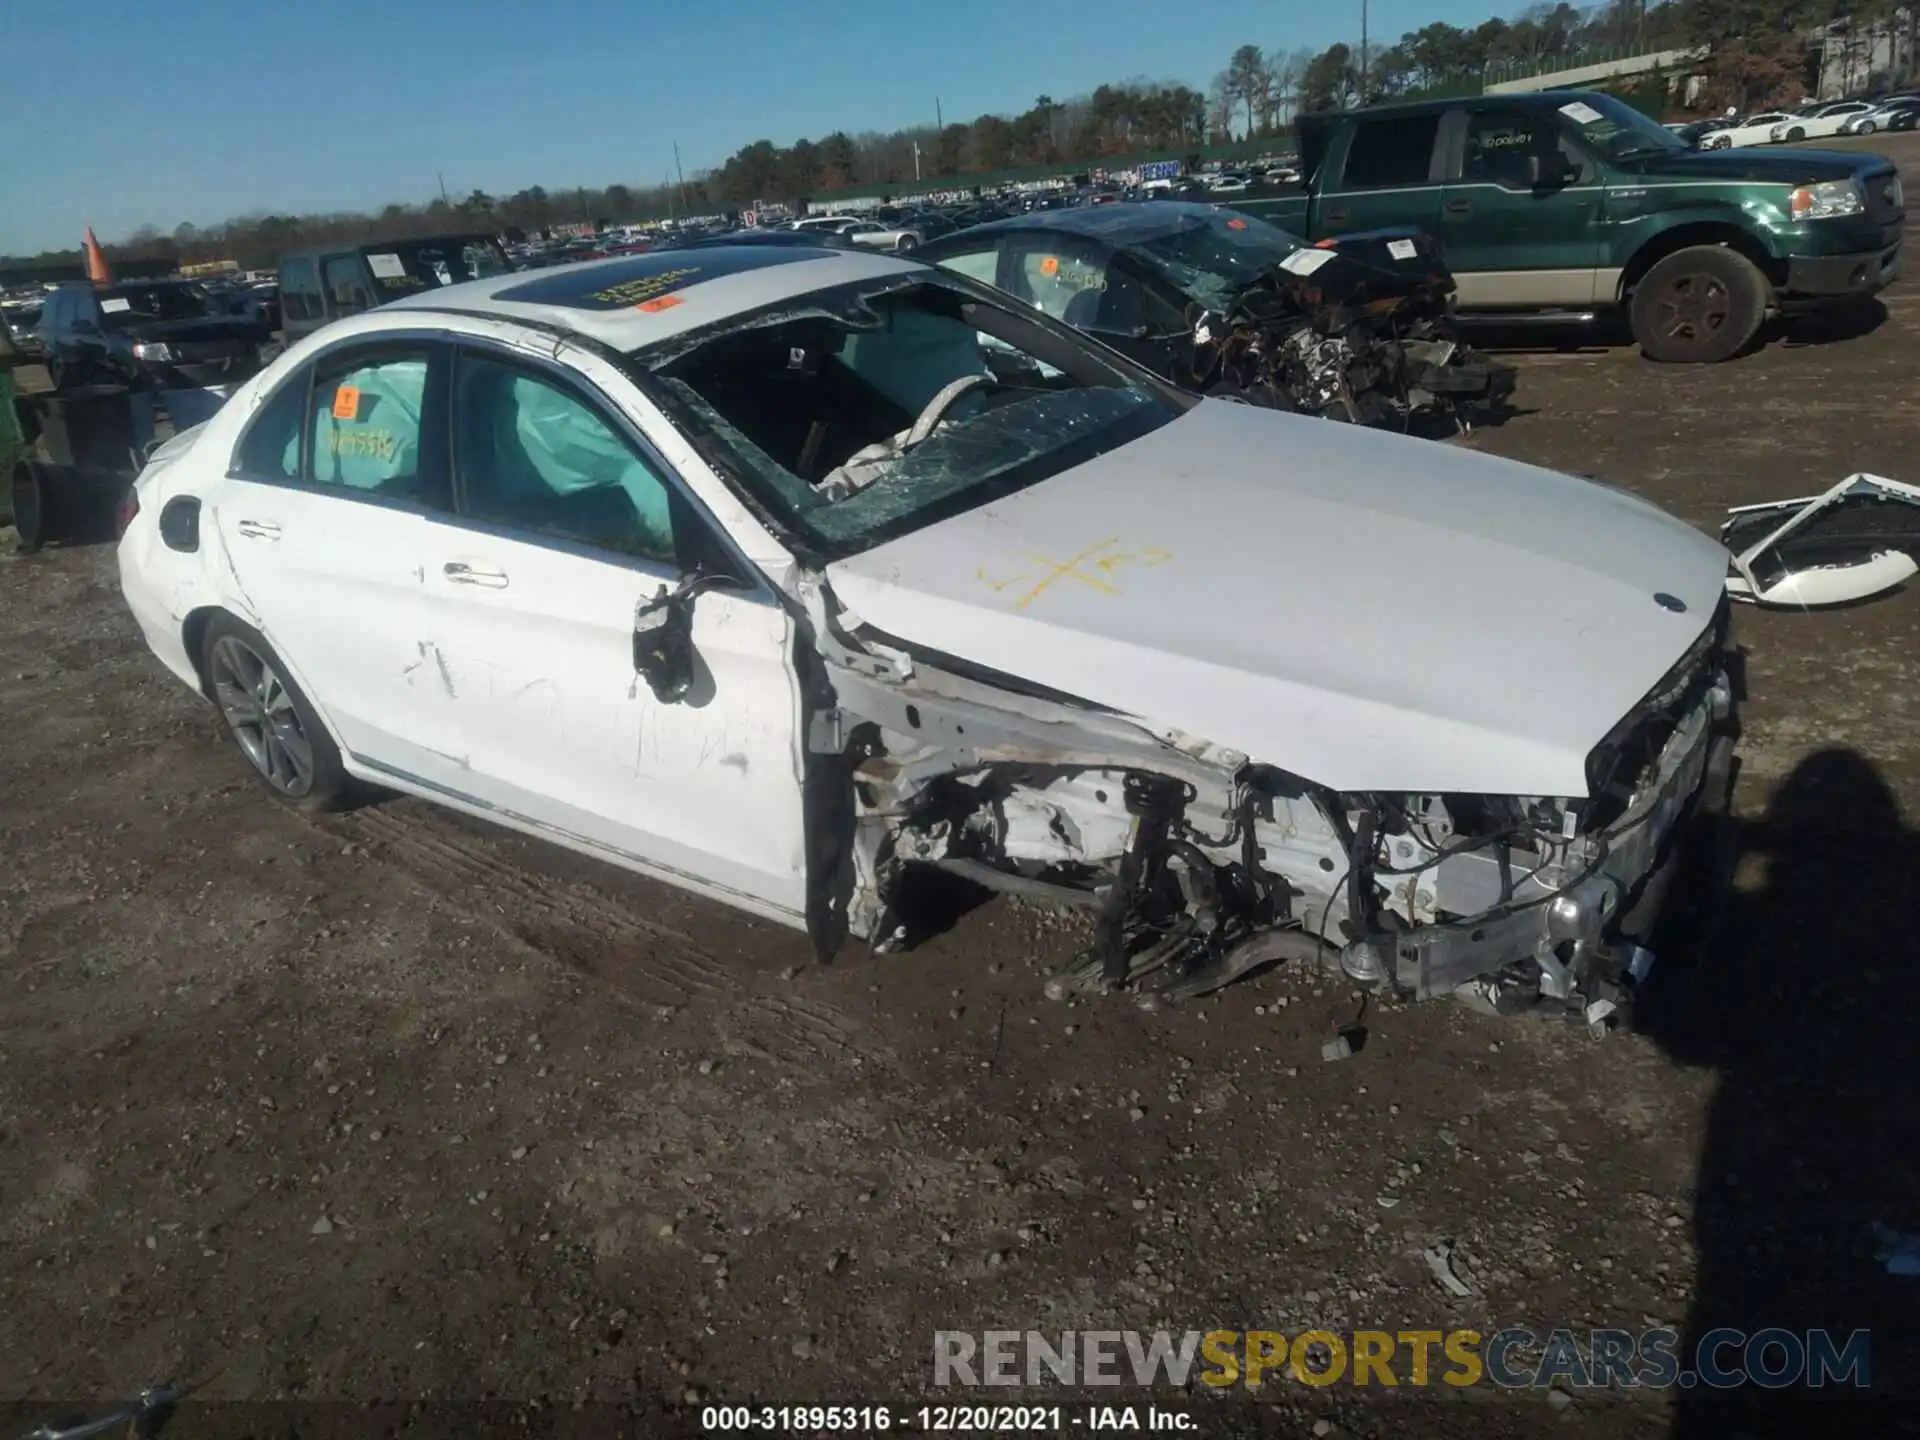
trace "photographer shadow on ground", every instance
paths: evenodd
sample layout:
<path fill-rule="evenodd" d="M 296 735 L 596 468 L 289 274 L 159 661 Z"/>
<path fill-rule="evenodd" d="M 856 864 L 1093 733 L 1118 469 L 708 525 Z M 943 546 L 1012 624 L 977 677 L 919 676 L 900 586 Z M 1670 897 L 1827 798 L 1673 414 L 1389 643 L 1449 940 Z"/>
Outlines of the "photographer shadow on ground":
<path fill-rule="evenodd" d="M 1877 1254 L 1876 1227 L 1920 1231 L 1920 848 L 1876 766 L 1856 751 L 1832 749 L 1810 755 L 1779 785 L 1762 820 L 1737 822 L 1737 877 L 1699 971 L 1681 976 L 1647 1026 L 1674 1059 L 1718 1072 L 1695 1180 L 1694 1229 L 1700 1264 L 1681 1349 L 1682 1369 L 1692 1366 L 1701 1339 L 1722 1326 L 1744 1332 L 1829 1330 L 1840 1347 L 1856 1329 L 1871 1330 L 1871 1389 L 1832 1384 L 1813 1390 L 1798 1373 L 1789 1386 L 1716 1389 L 1700 1383 L 1677 1391 L 1674 1436 L 1686 1440 L 1795 1435 L 1905 1433 L 1918 1417 L 1888 1413 L 1911 1401 L 1920 1372 L 1919 1279 L 1891 1275 Z M 1736 1345 L 1718 1351 L 1723 1363 L 1753 1367 L 1756 1358 Z M 1789 1354 L 1777 1346 L 1758 1364 L 1779 1371 Z"/>

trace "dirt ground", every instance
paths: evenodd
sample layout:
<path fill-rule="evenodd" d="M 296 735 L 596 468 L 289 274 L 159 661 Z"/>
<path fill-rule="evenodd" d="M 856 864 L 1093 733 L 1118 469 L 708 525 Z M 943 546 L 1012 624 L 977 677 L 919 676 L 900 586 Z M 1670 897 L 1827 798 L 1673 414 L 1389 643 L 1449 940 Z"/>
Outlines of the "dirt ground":
<path fill-rule="evenodd" d="M 1038 978 L 1074 950 L 1075 929 L 1044 911 L 995 900 L 914 953 L 811 965 L 802 937 L 405 799 L 310 823 L 271 804 L 207 710 L 149 658 L 121 604 L 110 546 L 0 558 L 0 1396 L 19 1418 L 213 1372 L 170 1434 L 592 1426 L 654 1436 L 697 1432 L 700 1401 L 918 1405 L 931 1395 L 935 1330 L 1679 1327 L 1873 1328 L 1873 1408 L 1831 1433 L 1896 1434 L 1915 1395 L 1914 1287 L 1875 1260 L 1875 1225 L 1920 1231 L 1913 1023 L 1920 987 L 1913 909 L 1920 799 L 1920 596 L 1816 615 L 1741 614 L 1751 693 L 1737 796 L 1743 859 L 1711 953 L 1663 1026 L 1602 1041 L 1540 1021 L 1490 1021 L 1453 1004 L 1372 1007 L 1363 1051 L 1326 1064 L 1319 1047 L 1360 1005 L 1323 975 L 1283 971 L 1171 1013 L 1044 1000 Z M 1920 281 L 1908 280 L 1866 326 L 1799 331 L 1715 369 L 1655 367 L 1624 347 L 1523 353 L 1518 416 L 1467 443 L 1630 487 L 1711 528 L 1727 505 L 1812 492 L 1857 469 L 1919 479 Z M 1283 1378 L 1257 1393 L 1155 1392 L 1210 1435 L 1806 1434 L 1795 1400 L 1749 1388 L 1703 1405 L 1700 1392 L 1311 1388 Z M 1473 1295 L 1453 1298 L 1420 1256 L 1445 1239 Z M 1881 140 L 1920 191 L 1920 142 Z M 1526 644 L 1528 595 L 1514 594 L 1513 643 Z"/>

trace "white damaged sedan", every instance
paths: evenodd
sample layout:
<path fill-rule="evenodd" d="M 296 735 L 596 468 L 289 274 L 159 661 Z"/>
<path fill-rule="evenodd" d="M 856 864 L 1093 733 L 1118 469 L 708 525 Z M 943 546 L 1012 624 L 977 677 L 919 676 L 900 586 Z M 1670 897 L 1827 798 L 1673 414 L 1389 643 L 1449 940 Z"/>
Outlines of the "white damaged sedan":
<path fill-rule="evenodd" d="M 1470 452 L 1183 394 L 1076 332 L 967 279 L 895 258 L 800 246 L 713 247 L 497 277 L 434 291 L 326 327 L 249 382 L 213 420 L 162 447 L 141 476 L 119 555 L 125 597 L 158 658 L 212 703 L 263 782 L 288 803 L 324 808 L 371 784 L 418 795 L 804 928 L 822 960 L 853 935 L 884 951 L 916 939 L 915 872 L 930 869 L 1096 912 L 1095 945 L 1050 991 L 1125 989 L 1155 1003 L 1204 993 L 1274 959 L 1317 959 L 1408 995 L 1546 1002 L 1604 1027 L 1629 997 L 1685 820 L 1725 784 L 1733 735 L 1721 545 L 1625 492 Z"/>

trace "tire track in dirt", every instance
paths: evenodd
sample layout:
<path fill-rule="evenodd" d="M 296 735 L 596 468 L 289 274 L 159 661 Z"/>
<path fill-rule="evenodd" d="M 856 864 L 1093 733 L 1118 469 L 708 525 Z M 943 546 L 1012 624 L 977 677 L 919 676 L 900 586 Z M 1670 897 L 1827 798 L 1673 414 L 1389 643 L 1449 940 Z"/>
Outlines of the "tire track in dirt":
<path fill-rule="evenodd" d="M 488 837 L 466 833 L 429 811 L 371 806 L 321 822 L 335 837 L 383 851 L 419 884 L 487 920 L 533 949 L 638 1005 L 710 1015 L 724 1042 L 778 1064 L 869 1064 L 877 1059 L 856 1042 L 859 1026 L 842 1010 L 821 998 L 792 996 L 767 987 L 780 982 L 721 959 L 684 930 L 641 913 L 584 881 L 552 882 L 496 854 Z"/>

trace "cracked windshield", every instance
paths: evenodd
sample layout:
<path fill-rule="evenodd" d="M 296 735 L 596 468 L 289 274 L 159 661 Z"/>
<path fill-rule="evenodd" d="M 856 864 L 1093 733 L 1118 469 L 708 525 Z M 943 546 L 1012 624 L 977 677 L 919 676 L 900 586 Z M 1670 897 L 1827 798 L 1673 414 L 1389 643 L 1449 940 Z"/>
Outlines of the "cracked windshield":
<path fill-rule="evenodd" d="M 820 292 L 803 307 L 753 317 L 656 366 L 658 375 L 692 420 L 725 445 L 760 499 L 809 547 L 846 555 L 945 515 L 1050 477 L 1116 444 L 1142 435 L 1177 415 L 1182 406 L 1133 368 L 1103 357 L 1018 312 L 942 281 Z"/>

